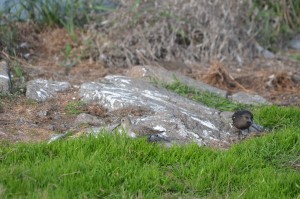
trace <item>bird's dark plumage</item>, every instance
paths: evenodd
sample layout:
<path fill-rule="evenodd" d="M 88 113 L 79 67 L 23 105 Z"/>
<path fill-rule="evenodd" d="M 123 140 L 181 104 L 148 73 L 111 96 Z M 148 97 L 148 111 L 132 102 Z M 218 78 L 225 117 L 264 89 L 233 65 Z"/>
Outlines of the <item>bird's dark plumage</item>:
<path fill-rule="evenodd" d="M 249 129 L 249 128 L 253 123 L 253 115 L 250 111 L 246 110 L 239 110 L 241 111 L 236 111 L 232 116 L 233 124 L 237 129 L 242 130 Z"/>
<path fill-rule="evenodd" d="M 241 111 L 236 111 L 232 116 L 233 124 L 238 130 L 239 128 L 238 137 L 240 140 L 241 130 L 243 130 L 248 129 L 248 133 L 249 133 L 249 128 L 252 126 L 253 122 L 253 115 L 250 111 L 246 110 L 239 110 Z"/>
<path fill-rule="evenodd" d="M 241 131 L 242 130 L 248 129 L 248 134 L 249 132 L 250 125 L 251 127 L 253 123 L 253 115 L 250 111 L 246 110 L 238 110 L 240 111 L 236 111 L 232 116 L 233 124 L 236 128 L 240 130 L 238 134 L 238 138 L 240 139 Z"/>

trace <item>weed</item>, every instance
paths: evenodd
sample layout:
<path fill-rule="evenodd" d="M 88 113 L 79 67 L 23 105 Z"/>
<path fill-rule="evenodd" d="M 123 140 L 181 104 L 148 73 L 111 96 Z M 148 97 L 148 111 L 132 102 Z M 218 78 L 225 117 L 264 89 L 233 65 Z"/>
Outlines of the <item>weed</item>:
<path fill-rule="evenodd" d="M 17 54 L 15 48 L 16 50 L 16 44 L 18 36 L 17 35 L 17 29 L 14 27 L 10 25 L 6 25 L 0 24 L 0 47 L 7 50 L 10 54 L 15 55 Z"/>
<path fill-rule="evenodd" d="M 13 77 L 12 80 L 12 93 L 16 94 L 14 95 L 25 94 L 26 90 L 26 82 L 27 78 L 22 66 L 18 61 L 10 60 L 9 63 L 11 69 L 11 73 Z"/>
<path fill-rule="evenodd" d="M 65 49 L 64 53 L 65 59 L 70 59 L 71 55 L 72 48 L 70 44 L 68 42 L 65 47 Z"/>
<path fill-rule="evenodd" d="M 68 43 L 67 43 L 63 52 L 62 52 L 64 59 L 64 60 L 61 65 L 64 67 L 65 67 L 66 71 L 68 71 L 77 64 L 80 60 L 80 56 L 78 56 L 76 55 L 76 51 L 73 51 L 72 46 Z"/>
<path fill-rule="evenodd" d="M 0 99 L 3 100 L 7 100 L 9 101 L 16 100 L 18 96 L 19 95 L 7 93 L 1 93 L 0 91 Z"/>
<path fill-rule="evenodd" d="M 32 99 L 26 99 L 26 101 L 25 101 L 27 105 L 33 105 L 34 106 L 38 104 L 38 102 Z"/>
<path fill-rule="evenodd" d="M 23 69 L 19 66 L 15 66 L 17 67 L 13 67 L 13 72 L 15 75 L 15 77 L 20 78 L 24 79 L 22 78 L 24 78 L 24 73 Z"/>
<path fill-rule="evenodd" d="M 292 57 L 290 58 L 294 59 L 298 61 L 300 61 L 300 54 L 294 54 L 296 55 L 291 55 L 288 57 Z"/>
<path fill-rule="evenodd" d="M 66 105 L 65 110 L 67 114 L 72 115 L 77 115 L 83 112 L 84 102 L 80 101 L 76 101 L 74 102 L 70 102 Z"/>

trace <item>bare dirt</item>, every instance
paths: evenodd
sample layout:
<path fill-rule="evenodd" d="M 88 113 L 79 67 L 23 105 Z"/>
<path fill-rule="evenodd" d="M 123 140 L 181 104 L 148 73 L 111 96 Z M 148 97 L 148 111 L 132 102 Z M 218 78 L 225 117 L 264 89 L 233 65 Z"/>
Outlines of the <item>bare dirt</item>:
<path fill-rule="evenodd" d="M 34 27 L 30 27 L 31 32 L 24 28 L 22 41 L 27 43 L 28 47 L 23 52 L 19 51 L 18 57 L 11 57 L 5 53 L 3 54 L 9 62 L 11 68 L 17 63 L 21 64 L 22 69 L 27 80 L 39 78 L 68 81 L 74 85 L 79 85 L 84 82 L 100 79 L 107 75 L 112 74 L 124 75 L 128 69 L 127 67 L 106 66 L 102 63 L 96 60 L 91 59 L 89 55 L 83 56 L 88 52 L 84 48 L 84 44 L 80 42 L 82 36 L 80 32 L 76 33 L 77 40 L 64 29 L 38 30 Z M 300 80 L 295 80 L 295 75 L 300 75 L 300 66 L 299 62 L 284 58 L 265 59 L 257 58 L 250 63 L 240 66 L 236 63 L 213 61 L 209 63 L 201 63 L 186 65 L 179 61 L 174 61 L 173 64 L 161 62 L 160 65 L 170 70 L 176 70 L 197 80 L 202 81 L 230 92 L 231 93 L 242 91 L 253 93 L 257 93 L 273 103 L 281 105 L 285 105 L 300 106 Z M 0 140 L 4 141 L 13 142 L 25 141 L 26 142 L 47 140 L 55 133 L 61 133 L 67 130 L 73 126 L 76 116 L 68 114 L 65 107 L 71 102 L 79 101 L 78 89 L 75 88 L 65 93 L 61 93 L 55 98 L 49 101 L 42 103 L 36 103 L 27 99 L 23 94 L 16 97 L 1 99 L 2 110 L 0 112 Z M 98 105 L 88 105 L 83 111 L 103 118 L 107 117 L 107 111 Z M 128 108 L 128 110 L 121 110 L 113 114 L 120 116 L 128 113 L 129 111 L 136 115 L 143 114 L 145 110 L 137 110 Z M 21 57 L 26 53 L 30 53 L 30 57 L 26 59 Z M 71 51 L 66 50 L 67 45 L 71 45 Z"/>

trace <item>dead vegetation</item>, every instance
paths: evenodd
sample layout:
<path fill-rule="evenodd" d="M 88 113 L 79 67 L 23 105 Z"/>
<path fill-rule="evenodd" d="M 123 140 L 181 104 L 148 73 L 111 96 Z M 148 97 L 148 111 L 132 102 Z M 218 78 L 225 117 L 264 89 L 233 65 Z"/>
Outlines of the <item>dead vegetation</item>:
<path fill-rule="evenodd" d="M 300 91 L 300 82 L 298 78 L 300 77 L 299 73 L 297 70 L 297 63 L 292 64 L 281 69 L 282 63 L 277 61 L 272 60 L 268 60 L 269 64 L 273 67 L 263 67 L 257 62 L 253 65 L 249 65 L 243 68 L 233 67 L 236 69 L 230 69 L 229 64 L 226 64 L 216 61 L 211 62 L 208 69 L 200 71 L 196 78 L 216 87 L 218 87 L 228 91 L 230 93 L 235 93 L 241 91 L 251 93 L 256 93 L 264 97 L 273 103 L 280 105 L 293 105 L 300 106 L 300 99 L 299 95 Z M 260 60 L 261 64 L 265 62 Z"/>
<path fill-rule="evenodd" d="M 254 37 L 257 24 L 252 24 L 251 19 L 247 14 L 252 1 L 224 0 L 205 1 L 185 0 L 172 1 L 142 0 L 137 4 L 136 0 L 123 1 L 123 6 L 119 7 L 117 11 L 110 13 L 102 23 L 95 22 L 84 30 L 76 30 L 70 34 L 65 28 L 41 28 L 31 22 L 17 23 L 17 42 L 25 44 L 22 48 L 17 47 L 17 52 L 23 55 L 27 53 L 31 55 L 28 60 L 16 60 L 25 66 L 24 72 L 30 76 L 26 79 L 42 78 L 58 80 L 66 80 L 78 84 L 103 77 L 109 74 L 126 74 L 126 68 L 135 65 L 142 64 L 161 66 L 171 71 L 176 71 L 196 79 L 226 90 L 232 93 L 240 91 L 257 93 L 271 100 L 279 100 L 282 94 L 289 96 L 299 93 L 299 81 L 293 80 L 293 74 L 297 73 L 297 63 L 287 62 L 273 59 L 265 60 L 255 58 L 258 54 Z M 292 101 L 286 100 L 293 104 L 300 104 L 294 96 Z M 8 55 L 3 50 L 2 55 Z M 1 56 L 9 59 L 9 56 Z"/>
<path fill-rule="evenodd" d="M 295 92 L 297 91 L 296 86 L 292 79 L 292 75 L 291 73 L 283 72 L 278 72 L 278 73 L 270 75 L 268 78 L 267 87 L 268 87 L 275 91 L 280 92 L 285 92 L 283 91 L 290 92 Z"/>
<path fill-rule="evenodd" d="M 223 89 L 228 91 L 232 93 L 233 92 L 240 91 L 249 92 L 248 90 L 232 77 L 226 68 L 226 66 L 220 62 L 214 61 L 211 65 L 208 71 L 204 76 L 203 80 L 207 83 Z"/>
<path fill-rule="evenodd" d="M 181 0 L 175 1 L 171 0 L 165 1 L 152 1 L 142 0 L 138 5 L 135 0 L 127 1 L 124 6 L 109 16 L 107 20 L 100 27 L 90 26 L 88 33 L 94 38 L 96 45 L 97 55 L 106 65 L 124 67 L 140 64 L 150 64 L 148 62 L 159 61 L 183 60 L 186 62 L 195 62 L 206 61 L 214 59 L 223 60 L 234 60 L 241 64 L 257 55 L 253 34 L 253 30 L 251 24 L 247 23 L 247 3 L 242 3 L 237 0 L 227 0 L 223 1 L 219 0 L 209 1 Z"/>

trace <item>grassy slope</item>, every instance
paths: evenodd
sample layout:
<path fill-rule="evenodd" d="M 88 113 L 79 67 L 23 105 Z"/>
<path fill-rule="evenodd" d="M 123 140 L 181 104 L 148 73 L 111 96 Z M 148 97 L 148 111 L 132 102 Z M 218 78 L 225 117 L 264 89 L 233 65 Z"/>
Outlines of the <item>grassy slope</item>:
<path fill-rule="evenodd" d="M 166 88 L 180 95 L 184 96 L 188 98 L 204 104 L 205 105 L 212 108 L 217 109 L 221 111 L 231 111 L 240 109 L 244 109 L 251 108 L 251 106 L 234 102 L 226 98 L 224 98 L 216 94 L 209 92 L 200 91 L 194 88 L 188 86 L 181 82 L 175 78 L 175 79 L 174 83 L 165 85 Z"/>
<path fill-rule="evenodd" d="M 182 196 L 187 197 L 201 197 L 218 198 L 228 196 L 232 198 L 300 198 L 300 174 L 299 170 L 300 156 L 300 110 L 296 108 L 280 108 L 273 106 L 256 109 L 257 120 L 265 124 L 277 125 L 277 130 L 263 137 L 252 138 L 240 144 L 233 146 L 229 151 L 223 151 L 190 145 L 165 149 L 157 145 L 150 144 L 143 140 L 134 140 L 120 136 L 107 135 L 97 138 L 82 138 L 55 142 L 49 145 L 45 143 L 33 144 L 20 144 L 0 147 L 0 197 L 12 197 L 25 196 L 29 198 L 81 198 L 86 197 L 91 198 L 98 197 L 119 198 L 123 196 L 127 198 L 142 196 L 146 198 L 169 198 Z"/>
<path fill-rule="evenodd" d="M 150 144 L 141 139 L 135 140 L 118 135 L 107 135 L 97 138 L 90 137 L 56 142 L 49 145 L 45 143 L 35 143 L 29 144 L 21 143 L 16 145 L 0 146 L 0 198 L 14 198 L 18 197 L 31 198 L 90 198 L 101 197 L 113 198 L 128 197 L 161 198 L 194 197 L 217 198 L 223 197 L 238 198 L 300 198 L 300 108 L 267 106 L 265 107 L 252 107 L 256 122 L 274 130 L 268 135 L 250 139 L 234 146 L 229 151 L 222 151 L 205 147 L 199 147 L 195 144 L 167 149 L 163 148 L 158 145 Z M 165 86 L 169 89 L 220 110 L 235 110 L 244 106 L 208 93 L 201 93 L 178 82 Z"/>
<path fill-rule="evenodd" d="M 169 149 L 162 148 L 157 145 L 148 144 L 143 140 L 133 140 L 119 136 L 108 135 L 97 138 L 85 138 L 56 142 L 49 145 L 45 143 L 33 144 L 21 144 L 6 146 L 0 144 L 0 198 L 17 198 L 21 196 L 28 198 L 81 198 L 108 197 L 112 198 L 145 196 L 145 198 L 172 197 L 199 197 L 222 198 L 226 197 L 237 198 L 300 198 L 300 174 L 299 170 L 300 158 L 300 112 L 299 108 L 262 107 L 255 110 L 255 119 L 261 124 L 276 129 L 265 137 L 253 138 L 242 143 L 234 146 L 229 151 L 220 151 L 191 145 Z M 244 106 L 215 96 L 208 93 L 200 94 L 184 86 L 177 92 L 220 110 L 235 110 Z M 45 22 L 56 23 L 58 18 L 51 18 L 59 15 L 45 12 Z M 11 37 L 12 31 L 4 31 L 5 35 Z M 68 27 L 74 27 L 71 21 Z M 0 40 L 4 42 L 11 39 Z M 11 42 L 6 42 L 10 47 Z M 173 90 L 179 85 L 174 85 Z M 68 107 L 72 111 L 73 107 Z"/>

